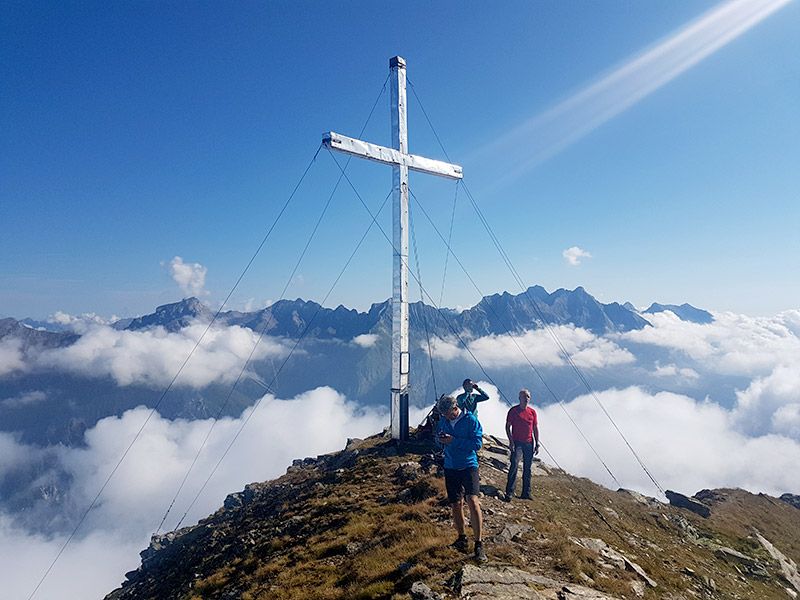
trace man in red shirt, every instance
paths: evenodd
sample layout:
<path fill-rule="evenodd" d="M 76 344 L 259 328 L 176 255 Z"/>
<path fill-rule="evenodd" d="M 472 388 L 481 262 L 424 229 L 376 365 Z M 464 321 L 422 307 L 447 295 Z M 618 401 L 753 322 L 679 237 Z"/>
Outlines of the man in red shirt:
<path fill-rule="evenodd" d="M 526 389 L 522 389 L 519 393 L 519 404 L 510 408 L 507 415 L 506 430 L 511 452 L 511 464 L 508 475 L 505 500 L 511 501 L 516 480 L 520 454 L 523 459 L 522 499 L 530 499 L 532 457 L 539 452 L 539 440 L 538 421 L 536 411 L 528 405 L 531 398 L 530 392 Z"/>

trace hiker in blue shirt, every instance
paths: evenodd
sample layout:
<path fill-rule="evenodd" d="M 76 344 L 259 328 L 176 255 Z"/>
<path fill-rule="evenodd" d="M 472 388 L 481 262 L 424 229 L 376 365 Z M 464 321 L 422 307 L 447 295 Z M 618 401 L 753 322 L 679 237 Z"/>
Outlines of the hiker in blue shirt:
<path fill-rule="evenodd" d="M 477 416 L 477 403 L 488 400 L 489 396 L 475 383 L 471 379 L 467 378 L 463 383 L 464 393 L 457 396 L 458 406 L 462 409 Z"/>
<path fill-rule="evenodd" d="M 479 499 L 480 487 L 477 451 L 482 447 L 482 427 L 474 415 L 460 408 L 456 398 L 444 395 L 436 402 L 441 417 L 438 424 L 436 440 L 444 449 L 444 472 L 448 501 L 451 506 L 454 524 L 458 537 L 451 547 L 466 553 L 468 548 L 463 507 L 465 498 L 468 507 L 475 541 L 474 556 L 477 561 L 486 562 L 487 558 L 482 546 L 482 515 Z"/>

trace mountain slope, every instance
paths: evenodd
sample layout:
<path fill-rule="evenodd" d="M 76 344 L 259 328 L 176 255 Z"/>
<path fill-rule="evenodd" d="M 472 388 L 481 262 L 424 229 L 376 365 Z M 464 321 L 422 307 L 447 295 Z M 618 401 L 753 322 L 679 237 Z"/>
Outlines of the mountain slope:
<path fill-rule="evenodd" d="M 671 311 L 683 321 L 688 321 L 700 324 L 705 324 L 712 323 L 714 319 L 713 315 L 707 311 L 695 307 L 687 303 L 680 305 L 665 305 L 654 303 L 644 311 L 644 314 L 654 314 L 666 311 Z"/>
<path fill-rule="evenodd" d="M 0 340 L 6 339 L 15 339 L 20 341 L 20 346 L 23 351 L 29 348 L 53 348 L 66 346 L 75 342 L 79 337 L 78 335 L 70 332 L 55 332 L 36 329 L 27 326 L 21 321 L 11 318 L 0 319 Z"/>
<path fill-rule="evenodd" d="M 424 444 L 408 445 L 402 455 L 392 441 L 377 435 L 366 440 L 352 440 L 342 452 L 295 461 L 284 476 L 270 482 L 248 485 L 242 492 L 228 496 L 222 508 L 197 525 L 157 538 L 143 554 L 143 564 L 106 600 L 233 598 L 252 599 L 481 598 L 708 598 L 787 598 L 787 589 L 800 591 L 800 580 L 791 585 L 791 566 L 800 559 L 800 511 L 787 503 L 738 490 L 720 490 L 704 493 L 712 509 L 709 519 L 626 490 L 615 492 L 537 462 L 534 480 L 534 501 L 505 503 L 496 497 L 504 485 L 507 454 L 503 441 L 487 437 L 480 461 L 488 564 L 480 567 L 447 546 L 454 538 L 440 472 L 433 449 Z"/>

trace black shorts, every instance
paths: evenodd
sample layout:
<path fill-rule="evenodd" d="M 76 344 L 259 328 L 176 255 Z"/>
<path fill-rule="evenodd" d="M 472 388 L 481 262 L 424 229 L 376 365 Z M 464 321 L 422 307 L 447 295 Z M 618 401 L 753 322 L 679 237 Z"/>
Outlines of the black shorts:
<path fill-rule="evenodd" d="M 445 469 L 445 483 L 447 492 L 448 502 L 452 504 L 461 501 L 465 495 L 478 495 L 480 491 L 480 487 L 479 476 L 477 467 L 459 470 L 451 469 Z"/>

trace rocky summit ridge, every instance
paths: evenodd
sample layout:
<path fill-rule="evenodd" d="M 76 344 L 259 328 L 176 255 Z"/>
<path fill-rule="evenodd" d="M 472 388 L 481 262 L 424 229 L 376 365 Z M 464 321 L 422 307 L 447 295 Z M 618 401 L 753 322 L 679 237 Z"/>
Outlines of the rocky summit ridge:
<path fill-rule="evenodd" d="M 661 502 L 630 490 L 613 491 L 537 460 L 534 467 L 533 500 L 505 502 L 500 498 L 509 464 L 506 440 L 486 436 L 480 458 L 486 549 L 490 562 L 480 565 L 448 546 L 455 539 L 436 449 L 424 441 L 399 445 L 383 434 L 363 440 L 350 440 L 343 451 L 294 461 L 284 475 L 272 481 L 247 485 L 243 491 L 229 495 L 220 509 L 196 525 L 153 538 L 150 547 L 141 553 L 142 563 L 106 600 L 155 599 L 197 600 L 204 599 L 390 599 L 394 600 L 495 599 L 563 599 L 662 598 L 673 600 L 699 598 L 778 599 L 797 598 L 800 593 L 800 510 L 787 501 L 741 490 L 705 490 L 690 499 L 706 508 L 703 513 Z"/>

